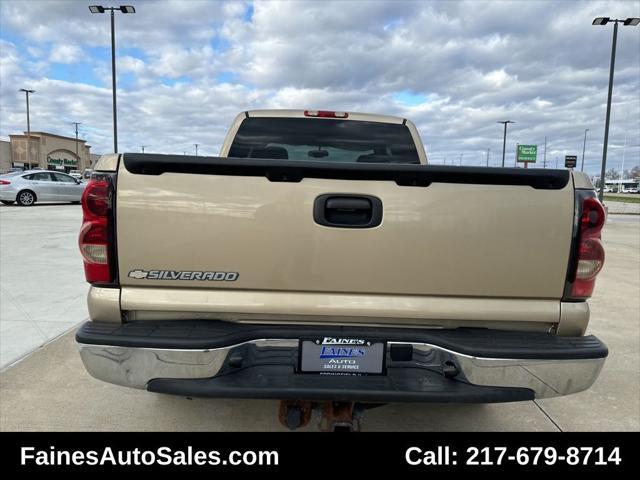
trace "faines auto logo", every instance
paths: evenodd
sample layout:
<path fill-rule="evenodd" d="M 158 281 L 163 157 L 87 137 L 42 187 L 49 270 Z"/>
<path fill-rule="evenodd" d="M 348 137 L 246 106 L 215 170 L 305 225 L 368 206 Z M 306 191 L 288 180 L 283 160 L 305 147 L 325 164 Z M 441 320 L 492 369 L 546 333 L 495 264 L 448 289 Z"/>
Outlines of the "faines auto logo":
<path fill-rule="evenodd" d="M 361 339 L 342 338 L 330 337 L 325 337 L 322 341 L 322 345 L 365 345 L 365 344 L 369 345 L 371 343 Z"/>
<path fill-rule="evenodd" d="M 366 354 L 366 350 L 362 348 L 344 347 L 328 346 L 323 346 L 320 355 L 321 359 L 351 358 L 358 357 L 364 357 Z"/>
<path fill-rule="evenodd" d="M 333 337 L 325 337 L 322 341 L 322 348 L 320 354 L 320 359 L 343 359 L 359 357 L 364 357 L 366 354 L 366 348 L 361 348 L 370 345 L 370 343 L 362 339 L 337 338 Z"/>

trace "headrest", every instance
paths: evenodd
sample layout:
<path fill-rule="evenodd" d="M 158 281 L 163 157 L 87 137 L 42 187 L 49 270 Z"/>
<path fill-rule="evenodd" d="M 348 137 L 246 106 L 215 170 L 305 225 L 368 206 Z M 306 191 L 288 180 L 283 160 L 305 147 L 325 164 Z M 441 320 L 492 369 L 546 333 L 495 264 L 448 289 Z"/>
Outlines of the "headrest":
<path fill-rule="evenodd" d="M 269 146 L 271 147 L 258 148 L 254 148 L 251 153 L 250 158 L 276 159 L 288 159 L 288 152 L 285 147 Z"/>

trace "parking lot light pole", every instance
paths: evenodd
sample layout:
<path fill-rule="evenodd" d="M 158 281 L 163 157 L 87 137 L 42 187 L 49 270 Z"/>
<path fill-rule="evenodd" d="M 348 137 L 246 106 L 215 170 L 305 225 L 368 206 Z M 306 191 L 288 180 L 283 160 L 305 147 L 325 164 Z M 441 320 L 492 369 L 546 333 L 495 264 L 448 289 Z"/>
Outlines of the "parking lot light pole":
<path fill-rule="evenodd" d="M 116 90 L 116 74 L 115 51 L 115 28 L 114 11 L 120 11 L 125 14 L 135 13 L 135 8 L 132 6 L 107 7 L 93 5 L 95 6 L 89 6 L 89 9 L 92 14 L 101 13 L 105 13 L 106 10 L 110 11 L 111 23 L 111 45 L 112 67 L 112 88 L 113 126 L 114 148 L 114 153 L 118 153 L 117 128 Z"/>
<path fill-rule="evenodd" d="M 589 130 L 590 129 L 585 129 L 584 136 L 583 148 L 581 166 L 581 171 L 584 171 L 584 162 L 586 143 L 587 133 Z"/>
<path fill-rule="evenodd" d="M 602 203 L 604 196 L 604 181 L 606 170 L 606 164 L 611 106 L 612 91 L 614 75 L 616 48 L 618 27 L 619 22 L 626 26 L 638 26 L 640 23 L 640 18 L 631 17 L 623 20 L 619 19 L 612 19 L 609 17 L 598 17 L 593 20 L 592 25 L 599 26 L 603 26 L 609 23 L 614 23 L 610 65 L 608 92 L 606 113 L 604 139 L 601 172 L 601 180 L 598 195 Z"/>
<path fill-rule="evenodd" d="M 78 126 L 82 123 L 80 122 L 71 122 L 74 126 L 75 124 L 75 151 L 77 158 L 78 156 Z"/>
<path fill-rule="evenodd" d="M 27 127 L 27 148 L 26 152 L 27 168 L 29 169 L 31 168 L 30 155 L 30 117 L 29 98 L 29 94 L 35 93 L 35 90 L 25 89 L 23 88 L 18 91 L 25 92 L 26 100 Z"/>
<path fill-rule="evenodd" d="M 505 157 L 506 143 L 507 125 L 510 123 L 515 123 L 515 122 L 509 120 L 505 121 L 500 121 L 496 123 L 500 123 L 504 124 L 503 144 L 502 159 L 502 166 L 504 169 L 505 163 Z"/>
<path fill-rule="evenodd" d="M 195 148 L 195 156 L 198 156 L 198 150 L 199 144 L 195 143 L 197 144 L 194 144 Z"/>

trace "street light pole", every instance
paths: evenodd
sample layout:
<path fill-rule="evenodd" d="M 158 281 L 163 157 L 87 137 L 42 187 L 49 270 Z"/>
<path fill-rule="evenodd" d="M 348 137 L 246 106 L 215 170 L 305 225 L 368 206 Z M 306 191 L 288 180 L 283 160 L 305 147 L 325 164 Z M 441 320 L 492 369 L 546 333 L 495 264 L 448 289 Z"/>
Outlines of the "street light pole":
<path fill-rule="evenodd" d="M 510 123 L 516 123 L 509 120 L 505 121 L 500 121 L 496 123 L 500 123 L 504 124 L 503 144 L 502 159 L 502 166 L 504 169 L 505 163 L 505 157 L 506 143 L 507 125 Z"/>
<path fill-rule="evenodd" d="M 77 158 L 78 156 L 78 125 L 82 124 L 80 123 L 82 122 L 70 122 L 75 125 L 75 151 Z"/>
<path fill-rule="evenodd" d="M 35 93 L 35 90 L 25 89 L 24 88 L 19 91 L 25 92 L 26 100 L 27 127 L 27 148 L 26 152 L 27 168 L 29 169 L 31 168 L 30 153 L 30 117 L 29 98 L 29 94 Z"/>
<path fill-rule="evenodd" d="M 486 164 L 487 168 L 489 165 L 489 159 L 490 153 L 490 149 L 487 149 L 487 153 Z"/>
<path fill-rule="evenodd" d="M 131 13 L 135 13 L 135 8 L 131 6 L 109 7 L 99 6 L 89 6 L 90 12 L 93 13 L 104 13 L 108 10 L 110 11 L 111 31 L 111 49 L 112 71 L 112 97 L 113 121 L 114 153 L 118 153 L 117 126 L 117 115 L 116 92 L 116 71 L 115 48 L 115 11 L 117 10 L 126 14 Z"/>
<path fill-rule="evenodd" d="M 118 153 L 117 126 L 116 86 L 116 72 L 115 49 L 115 30 L 114 9 L 112 8 L 110 12 L 111 28 L 111 42 L 112 76 L 112 97 L 113 119 L 113 127 L 114 149 L 114 153 Z"/>
<path fill-rule="evenodd" d="M 141 147 L 142 153 L 145 153 L 145 149 L 146 145 L 142 145 Z"/>
<path fill-rule="evenodd" d="M 80 122 L 70 122 L 75 125 L 75 152 L 78 164 L 77 163 L 77 168 L 81 170 L 82 170 L 82 168 L 78 151 L 78 125 L 82 124 Z"/>
<path fill-rule="evenodd" d="M 599 191 L 599 198 L 601 202 L 603 202 L 604 196 L 604 181 L 606 169 L 606 165 L 610 118 L 612 93 L 614 72 L 618 25 L 617 20 L 614 25 L 612 45 L 610 67 L 608 91 L 605 125 L 604 140 L 601 169 L 601 179 Z"/>
<path fill-rule="evenodd" d="M 198 156 L 198 148 L 199 144 L 195 143 L 197 144 L 193 144 L 195 145 L 195 156 Z"/>
<path fill-rule="evenodd" d="M 618 19 L 612 19 L 608 17 L 598 17 L 593 20 L 592 25 L 596 25 L 600 26 L 612 22 L 614 23 L 612 44 L 610 66 L 608 92 L 606 113 L 604 139 L 600 183 L 598 195 L 601 202 L 603 202 L 604 196 L 604 185 L 606 169 L 606 164 L 608 145 L 609 128 L 610 120 L 612 92 L 614 75 L 616 48 L 617 41 L 618 23 L 622 23 L 626 26 L 637 26 L 640 22 L 640 18 L 628 18 L 624 20 Z"/>
<path fill-rule="evenodd" d="M 543 168 L 546 168 L 546 163 L 547 145 L 547 138 L 545 135 L 544 140 L 544 153 L 543 164 Z"/>
<path fill-rule="evenodd" d="M 587 133 L 589 130 L 590 129 L 585 129 L 584 135 L 583 150 L 582 154 L 581 171 L 584 171 L 584 163 L 585 153 L 586 143 Z"/>

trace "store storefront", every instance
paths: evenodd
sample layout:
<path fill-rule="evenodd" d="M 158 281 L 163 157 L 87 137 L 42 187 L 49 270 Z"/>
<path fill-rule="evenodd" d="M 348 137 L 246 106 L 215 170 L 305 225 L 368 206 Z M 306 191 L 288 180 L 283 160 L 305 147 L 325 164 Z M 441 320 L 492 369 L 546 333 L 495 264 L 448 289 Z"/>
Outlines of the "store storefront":
<path fill-rule="evenodd" d="M 21 135 L 9 135 L 10 141 L 10 159 L 4 153 L 1 159 L 0 174 L 14 168 L 27 169 L 39 168 L 69 172 L 73 170 L 83 171 L 91 167 L 91 160 L 90 145 L 86 145 L 86 140 L 78 139 L 42 132 L 31 132 L 29 140 L 26 133 Z"/>

